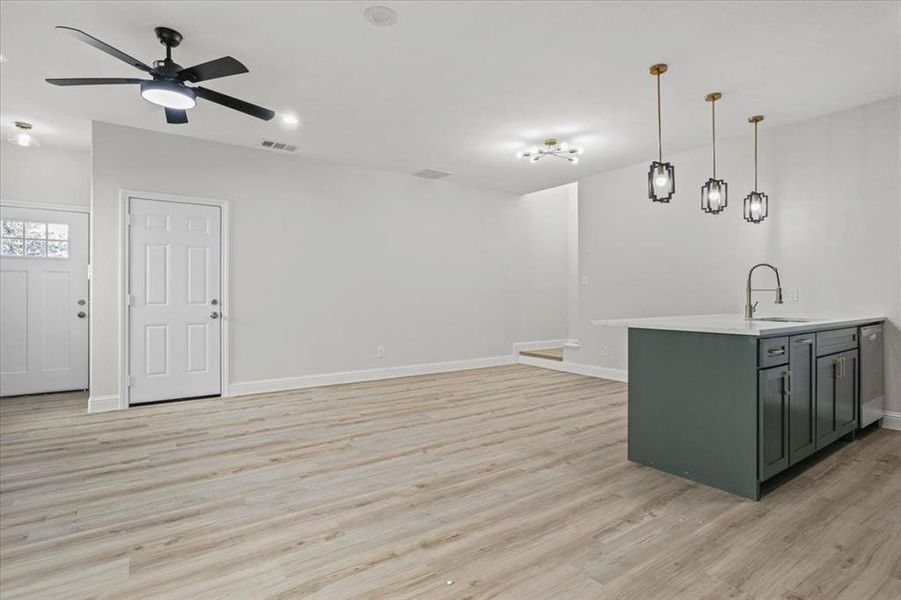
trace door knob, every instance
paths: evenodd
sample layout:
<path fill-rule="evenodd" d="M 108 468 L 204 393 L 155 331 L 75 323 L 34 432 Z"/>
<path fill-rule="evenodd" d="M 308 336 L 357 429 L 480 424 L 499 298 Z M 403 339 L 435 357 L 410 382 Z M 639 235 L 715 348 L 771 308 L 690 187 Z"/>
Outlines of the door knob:
<path fill-rule="evenodd" d="M 216 311 L 214 311 L 210 314 L 210 318 L 215 319 L 219 318 L 220 314 Z"/>
<path fill-rule="evenodd" d="M 80 318 L 85 318 L 86 316 L 86 312 L 82 311 L 80 311 L 77 313 L 77 317 Z"/>

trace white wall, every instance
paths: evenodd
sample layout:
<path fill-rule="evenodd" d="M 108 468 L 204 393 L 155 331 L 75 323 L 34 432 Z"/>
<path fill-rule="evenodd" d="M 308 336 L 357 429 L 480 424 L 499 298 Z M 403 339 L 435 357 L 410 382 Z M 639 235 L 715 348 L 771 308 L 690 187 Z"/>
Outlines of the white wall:
<path fill-rule="evenodd" d="M 572 215 L 577 207 L 576 184 L 570 184 L 523 195 L 518 203 L 519 209 L 516 253 L 514 262 L 518 284 L 517 301 L 519 306 L 517 331 L 523 332 L 519 341 L 561 340 L 568 337 L 568 323 L 569 307 L 568 290 L 570 274 L 569 269 L 572 249 L 570 244 Z"/>
<path fill-rule="evenodd" d="M 626 369 L 625 330 L 590 326 L 590 319 L 702 313 L 741 313 L 747 269 L 756 262 L 770 261 L 780 268 L 784 288 L 799 288 L 800 301 L 779 307 L 771 304 L 771 295 L 760 295 L 760 310 L 767 313 L 863 315 L 875 314 L 888 316 L 887 351 L 889 410 L 901 410 L 901 223 L 899 98 L 892 99 L 781 127 L 761 127 L 761 189 L 770 194 L 770 219 L 758 226 L 741 221 L 741 200 L 751 187 L 752 137 L 726 140 L 718 146 L 719 173 L 730 183 L 730 206 L 719 216 L 704 215 L 699 208 L 699 188 L 709 175 L 709 148 L 664 157 L 676 164 L 677 195 L 669 206 L 652 203 L 646 198 L 646 163 L 586 178 L 579 183 L 581 270 L 590 283 L 582 287 L 577 334 L 584 347 L 567 355 L 568 360 L 614 369 Z M 600 356 L 603 345 L 608 346 L 608 356 Z"/>
<path fill-rule="evenodd" d="M 60 149 L 48 147 L 25 148 L 4 142 L 0 144 L 0 198 L 13 201 L 88 206 L 90 203 L 90 152 Z"/>
<path fill-rule="evenodd" d="M 378 171 L 350 168 L 291 156 L 100 123 L 93 124 L 93 242 L 92 397 L 118 394 L 120 301 L 124 291 L 119 273 L 119 189 L 138 190 L 228 200 L 231 208 L 231 306 L 224 308 L 230 319 L 230 379 L 233 383 L 346 371 L 510 355 L 514 341 L 566 336 L 565 314 L 555 309 L 550 315 L 530 305 L 520 310 L 519 299 L 526 293 L 546 303 L 548 295 L 523 283 L 515 259 L 530 237 L 544 233 L 535 224 L 552 211 L 540 202 L 522 202 L 518 196 Z M 566 264 L 549 261 L 539 268 L 565 271 Z M 530 278 L 537 285 L 557 285 L 556 279 Z M 376 358 L 376 346 L 385 346 L 386 358 Z M 552 236 L 540 236 L 536 243 L 553 243 Z"/>
<path fill-rule="evenodd" d="M 719 215 L 703 214 L 700 209 L 700 186 L 710 175 L 712 157 L 708 148 L 663 157 L 675 164 L 676 196 L 669 204 L 651 202 L 647 196 L 647 164 L 643 163 L 586 178 L 579 181 L 579 255 L 581 275 L 589 280 L 581 286 L 575 336 L 582 345 L 581 349 L 567 352 L 566 360 L 621 371 L 626 370 L 626 332 L 621 328 L 591 326 L 592 319 L 665 315 L 740 312 L 743 301 L 744 279 L 750 265 L 772 258 L 766 243 L 772 234 L 772 221 L 753 226 L 741 220 L 741 200 L 753 185 L 753 173 L 749 170 L 750 154 L 747 140 L 725 140 L 718 144 L 718 175 L 729 183 L 729 206 Z M 770 179 L 762 172 L 761 184 L 765 190 Z"/>

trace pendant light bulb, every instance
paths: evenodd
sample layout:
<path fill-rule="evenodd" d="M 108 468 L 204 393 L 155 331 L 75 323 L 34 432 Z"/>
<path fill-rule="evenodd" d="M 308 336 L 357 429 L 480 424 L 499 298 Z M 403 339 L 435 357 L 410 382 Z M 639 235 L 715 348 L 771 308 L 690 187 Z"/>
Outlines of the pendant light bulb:
<path fill-rule="evenodd" d="M 748 222 L 758 224 L 764 221 L 768 215 L 768 196 L 758 190 L 758 124 L 765 119 L 763 115 L 756 115 L 749 118 L 748 122 L 754 124 L 754 190 L 744 199 L 743 214 L 744 220 Z"/>
<path fill-rule="evenodd" d="M 664 163 L 662 157 L 662 118 L 660 84 L 660 76 L 668 71 L 668 65 L 660 63 L 650 67 L 649 73 L 656 78 L 657 103 L 658 155 L 657 159 L 651 163 L 648 173 L 648 198 L 655 202 L 669 203 L 675 192 L 674 179 L 675 172 L 672 163 Z"/>
<path fill-rule="evenodd" d="M 722 98 L 721 92 L 714 92 L 705 96 L 705 100 L 711 104 L 712 144 L 712 175 L 701 188 L 701 207 L 703 212 L 710 214 L 719 214 L 727 207 L 728 201 L 728 184 L 722 179 L 717 179 L 716 168 L 716 126 L 715 103 Z"/>

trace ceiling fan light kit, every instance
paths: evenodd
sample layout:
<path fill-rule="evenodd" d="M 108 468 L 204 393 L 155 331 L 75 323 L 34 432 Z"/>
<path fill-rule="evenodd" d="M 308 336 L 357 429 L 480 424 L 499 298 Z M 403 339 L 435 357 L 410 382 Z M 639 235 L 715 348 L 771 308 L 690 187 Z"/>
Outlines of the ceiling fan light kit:
<path fill-rule="evenodd" d="M 80 30 L 65 26 L 56 26 L 77 39 L 118 59 L 150 75 L 152 79 L 124 78 L 49 78 L 46 82 L 60 86 L 103 85 L 139 85 L 141 96 L 149 102 L 164 107 L 167 122 L 171 124 L 184 124 L 188 122 L 186 111 L 195 106 L 197 97 L 266 121 L 271 120 L 275 115 L 274 111 L 200 86 L 186 85 L 248 72 L 247 67 L 229 55 L 184 69 L 172 59 L 172 50 L 182 42 L 183 36 L 172 28 L 158 27 L 154 30 L 158 40 L 166 49 L 166 58 L 154 61 L 152 67 L 139 60 Z"/>

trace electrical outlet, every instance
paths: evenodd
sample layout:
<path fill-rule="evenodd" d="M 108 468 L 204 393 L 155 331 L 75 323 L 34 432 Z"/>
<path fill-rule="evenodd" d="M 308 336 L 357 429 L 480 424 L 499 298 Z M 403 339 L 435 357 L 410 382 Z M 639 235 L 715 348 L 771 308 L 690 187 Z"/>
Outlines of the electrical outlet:
<path fill-rule="evenodd" d="M 791 302 L 795 302 L 799 301 L 799 290 L 796 288 L 792 288 L 788 290 L 788 300 Z"/>
<path fill-rule="evenodd" d="M 385 348 L 382 346 L 378 346 L 376 352 L 376 357 L 379 358 L 384 358 L 385 356 Z"/>
<path fill-rule="evenodd" d="M 609 351 L 607 346 L 603 344 L 600 348 L 600 353 L 601 357 L 608 357 L 609 355 Z"/>
<path fill-rule="evenodd" d="M 581 279 L 581 285 L 585 286 L 589 285 L 589 279 L 587 275 L 583 275 Z"/>

